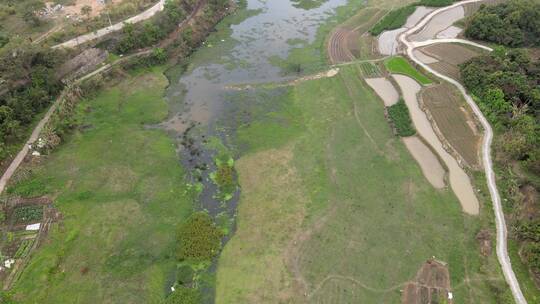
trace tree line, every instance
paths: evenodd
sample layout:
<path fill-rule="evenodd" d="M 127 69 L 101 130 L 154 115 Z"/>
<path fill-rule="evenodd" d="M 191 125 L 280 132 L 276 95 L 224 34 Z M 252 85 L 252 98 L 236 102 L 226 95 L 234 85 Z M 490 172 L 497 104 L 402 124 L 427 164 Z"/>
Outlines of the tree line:
<path fill-rule="evenodd" d="M 523 198 L 520 189 L 527 185 L 534 187 L 537 192 L 539 188 L 538 177 L 540 173 L 540 85 L 540 61 L 531 59 L 526 50 L 520 49 L 507 49 L 499 47 L 489 54 L 474 58 L 461 66 L 461 77 L 464 85 L 473 96 L 481 109 L 494 128 L 496 135 L 494 141 L 495 159 L 499 170 L 498 174 L 500 187 L 503 196 L 509 200 L 507 204 L 511 209 L 512 224 L 515 237 L 521 241 L 523 257 L 534 272 L 540 275 L 540 219 L 527 215 L 519 215 L 522 206 L 518 203 Z M 514 172 L 517 164 L 520 172 L 517 178 Z"/>
<path fill-rule="evenodd" d="M 466 25 L 465 34 L 468 38 L 482 40 L 512 47 L 540 46 L 540 2 L 532 0 L 511 0 L 501 4 L 490 6 L 482 5 L 478 11 L 468 18 Z"/>

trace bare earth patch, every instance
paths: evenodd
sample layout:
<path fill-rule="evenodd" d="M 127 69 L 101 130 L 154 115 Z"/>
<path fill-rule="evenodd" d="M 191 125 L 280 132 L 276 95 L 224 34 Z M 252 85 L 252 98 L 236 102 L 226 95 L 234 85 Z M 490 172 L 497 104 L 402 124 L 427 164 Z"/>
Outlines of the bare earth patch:
<path fill-rule="evenodd" d="M 444 303 L 453 303 L 450 288 L 450 278 L 448 268 L 445 263 L 430 259 L 424 263 L 418 272 L 414 281 L 407 284 L 402 295 L 402 303 L 405 304 Z"/>

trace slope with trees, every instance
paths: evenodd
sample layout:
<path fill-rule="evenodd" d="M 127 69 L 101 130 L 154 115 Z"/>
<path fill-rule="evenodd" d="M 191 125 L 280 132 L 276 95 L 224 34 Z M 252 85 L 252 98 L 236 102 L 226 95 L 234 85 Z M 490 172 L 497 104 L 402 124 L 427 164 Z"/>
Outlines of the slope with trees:
<path fill-rule="evenodd" d="M 511 47 L 540 46 L 540 2 L 533 0 L 512 0 L 493 6 L 488 6 L 482 5 L 479 10 L 466 21 L 466 25 L 465 34 L 468 38 L 487 41 Z"/>

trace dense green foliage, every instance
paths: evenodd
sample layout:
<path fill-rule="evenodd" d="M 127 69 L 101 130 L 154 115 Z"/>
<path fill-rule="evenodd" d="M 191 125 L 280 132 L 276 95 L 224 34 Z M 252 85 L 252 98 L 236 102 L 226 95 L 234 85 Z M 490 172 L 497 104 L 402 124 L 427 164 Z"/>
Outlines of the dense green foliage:
<path fill-rule="evenodd" d="M 372 35 L 376 36 L 383 32 L 383 31 L 396 29 L 402 27 L 406 22 L 408 17 L 415 11 L 417 6 L 440 7 L 447 6 L 453 3 L 453 0 L 421 0 L 411 4 L 391 11 L 387 14 L 374 25 L 369 31 Z"/>
<path fill-rule="evenodd" d="M 509 198 L 514 208 L 511 212 L 518 213 L 521 208 L 519 202 L 523 200 L 518 188 L 529 184 L 538 191 L 539 184 L 535 181 L 540 174 L 540 128 L 539 121 L 540 99 L 540 62 L 531 60 L 526 51 L 518 49 L 506 50 L 502 48 L 497 48 L 491 54 L 474 58 L 461 66 L 461 77 L 465 86 L 474 96 L 481 109 L 496 131 L 495 143 L 497 164 L 509 172 L 513 172 L 516 163 L 520 166 L 519 181 L 516 180 L 514 174 L 503 173 L 501 178 L 503 196 Z M 540 273 L 540 222 L 533 217 L 525 217 L 520 216 L 521 220 L 515 220 L 513 225 L 518 226 L 515 230 L 515 236 L 521 241 L 522 249 L 522 256 L 535 272 Z"/>
<path fill-rule="evenodd" d="M 523 222 L 518 225 L 516 229 L 517 234 L 519 239 L 525 243 L 523 251 L 523 254 L 527 261 L 530 266 L 538 273 L 540 272 L 540 219 L 536 219 L 536 220 L 528 222 Z"/>
<path fill-rule="evenodd" d="M 465 34 L 468 38 L 483 40 L 513 47 L 524 46 L 540 46 L 540 2 L 532 0 L 512 0 L 493 6 L 483 6 L 474 14 L 469 19 L 466 24 Z"/>
<path fill-rule="evenodd" d="M 170 0 L 165 3 L 163 12 L 158 13 L 157 17 L 138 25 L 129 24 L 123 28 L 123 33 L 122 38 L 115 48 L 115 51 L 119 53 L 125 53 L 133 50 L 152 46 L 172 33 L 178 26 L 196 7 L 198 2 L 194 0 Z M 210 16 L 214 15 L 216 11 L 223 10 L 229 2 L 225 0 L 213 0 L 208 3 L 207 9 Z M 183 33 L 179 42 L 190 46 L 192 42 L 190 29 L 186 29 Z"/>
<path fill-rule="evenodd" d="M 217 228 L 212 219 L 206 212 L 197 212 L 190 216 L 185 222 L 181 224 L 177 232 L 177 240 L 178 244 L 177 251 L 177 256 L 178 260 L 182 261 L 186 260 L 190 261 L 199 262 L 210 261 L 218 252 L 221 246 L 221 231 Z"/>
<path fill-rule="evenodd" d="M 538 115 L 540 108 L 540 89 L 537 85 L 540 81 L 540 61 L 533 62 L 524 50 L 510 50 L 498 49 L 490 54 L 472 59 L 461 67 L 461 77 L 467 89 L 478 98 L 480 107 L 493 125 L 501 133 L 499 145 L 502 150 L 509 158 L 520 162 L 536 174 L 540 174 L 540 139 Z"/>
<path fill-rule="evenodd" d="M 176 28 L 181 21 L 189 14 L 194 7 L 192 3 L 194 1 L 174 0 L 170 0 L 165 3 L 165 8 L 163 12 L 159 14 L 159 18 L 155 18 L 140 25 L 129 24 L 124 27 L 122 38 L 116 49 L 118 53 L 125 53 L 132 50 L 145 47 L 152 46 L 165 37 Z"/>
<path fill-rule="evenodd" d="M 413 126 L 408 109 L 404 101 L 400 98 L 399 102 L 389 107 L 388 108 L 388 114 L 393 123 L 395 128 L 398 135 L 403 137 L 410 136 L 414 135 L 416 132 Z"/>
<path fill-rule="evenodd" d="M 40 112 L 51 103 L 55 96 L 59 93 L 63 86 L 56 74 L 56 69 L 63 60 L 64 55 L 58 51 L 27 43 L 12 42 L 0 50 L 0 158 L 4 158 L 6 154 L 6 144 L 18 140 L 24 130 L 33 120 L 36 114 Z"/>

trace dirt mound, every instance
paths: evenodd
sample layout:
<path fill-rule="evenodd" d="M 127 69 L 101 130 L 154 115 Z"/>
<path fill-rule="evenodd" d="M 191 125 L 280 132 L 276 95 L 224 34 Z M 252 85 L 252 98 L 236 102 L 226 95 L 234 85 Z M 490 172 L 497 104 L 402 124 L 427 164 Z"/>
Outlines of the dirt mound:
<path fill-rule="evenodd" d="M 417 273 L 414 281 L 407 283 L 402 295 L 402 303 L 405 304 L 452 303 L 452 294 L 450 291 L 450 280 L 448 268 L 446 264 L 442 262 L 431 259 L 424 263 Z"/>

